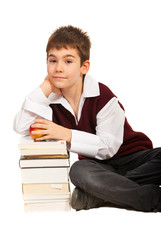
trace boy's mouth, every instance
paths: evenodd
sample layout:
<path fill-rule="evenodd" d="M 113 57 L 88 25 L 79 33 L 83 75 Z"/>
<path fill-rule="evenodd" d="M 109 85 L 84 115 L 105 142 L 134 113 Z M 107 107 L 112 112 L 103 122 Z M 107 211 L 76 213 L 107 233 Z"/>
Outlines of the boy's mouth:
<path fill-rule="evenodd" d="M 67 79 L 65 77 L 59 76 L 55 76 L 52 78 L 59 79 Z"/>

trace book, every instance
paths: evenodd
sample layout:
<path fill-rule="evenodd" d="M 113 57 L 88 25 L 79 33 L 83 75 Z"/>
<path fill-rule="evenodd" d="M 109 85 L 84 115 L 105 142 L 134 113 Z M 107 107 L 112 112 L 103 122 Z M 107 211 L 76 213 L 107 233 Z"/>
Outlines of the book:
<path fill-rule="evenodd" d="M 55 159 L 51 158 L 26 158 L 22 156 L 19 161 L 19 164 L 20 168 L 33 168 L 50 167 L 69 167 L 69 160 L 68 158 L 64 159 L 66 158 L 53 158 Z"/>
<path fill-rule="evenodd" d="M 22 156 L 37 156 L 42 155 L 40 156 L 47 155 L 57 155 L 57 153 L 60 157 L 61 155 L 68 156 L 67 146 L 66 145 L 66 141 L 62 140 L 55 140 L 41 141 L 37 142 L 32 139 L 31 136 L 22 136 L 20 139 L 18 147 L 19 147 L 21 157 Z"/>
<path fill-rule="evenodd" d="M 64 159 L 69 158 L 69 153 L 65 154 L 62 154 L 48 155 L 47 154 L 43 155 L 24 155 L 24 156 L 22 155 L 20 156 L 28 159 L 36 158 L 43 159 L 55 159 L 59 158 Z"/>
<path fill-rule="evenodd" d="M 25 168 L 21 169 L 21 173 L 22 183 L 53 183 L 68 182 L 69 175 L 68 172 L 68 167 L 53 167 L 49 168 Z"/>
<path fill-rule="evenodd" d="M 47 201 L 42 200 L 28 201 L 24 201 L 24 210 L 26 213 L 31 212 L 41 212 L 46 211 L 44 212 L 59 211 L 70 211 L 71 207 L 70 204 L 70 200 L 68 199 L 58 199 L 54 200 L 45 200 Z"/>
<path fill-rule="evenodd" d="M 31 148 L 35 147 L 39 148 L 54 147 L 62 149 L 66 149 L 66 141 L 62 140 L 53 140 L 39 141 L 35 141 L 30 137 L 32 136 L 27 135 L 25 136 L 21 136 L 19 142 L 18 146 L 20 147 L 18 148 Z"/>
<path fill-rule="evenodd" d="M 58 199 L 69 199 L 70 197 L 70 192 L 69 183 L 67 182 L 65 183 L 54 183 L 30 184 L 23 184 L 22 187 L 23 196 L 24 200 L 42 200 L 47 199 L 45 200 Z"/>
<path fill-rule="evenodd" d="M 67 148 L 66 142 L 62 140 L 50 140 L 37 142 L 33 140 L 30 136 L 24 136 L 20 139 L 18 147 L 20 151 L 19 168 L 20 166 L 21 171 L 22 187 L 22 191 L 24 203 L 24 208 L 25 212 L 40 211 L 70 211 L 70 196 L 71 198 L 69 179 L 69 170 L 70 164 L 69 159 L 70 157 Z"/>

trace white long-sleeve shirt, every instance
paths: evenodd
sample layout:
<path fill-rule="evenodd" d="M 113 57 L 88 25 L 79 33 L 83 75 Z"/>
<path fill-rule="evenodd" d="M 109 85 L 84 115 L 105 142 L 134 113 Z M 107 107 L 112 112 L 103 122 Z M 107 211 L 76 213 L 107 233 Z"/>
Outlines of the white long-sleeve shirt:
<path fill-rule="evenodd" d="M 107 103 L 103 104 L 103 106 L 96 115 L 96 120 L 95 133 L 90 133 L 83 131 L 72 129 L 72 136 L 71 143 L 68 149 L 71 151 L 87 157 L 100 159 L 101 160 L 110 158 L 114 156 L 117 152 L 123 142 L 124 131 L 125 115 L 123 109 L 121 108 L 117 98 L 113 95 Z M 82 111 L 85 101 L 90 98 L 93 99 L 101 96 L 99 83 L 94 80 L 90 75 L 86 75 L 84 82 L 84 86 L 82 95 L 80 101 L 78 112 L 78 118 L 76 119 L 75 115 L 72 108 L 66 99 L 62 96 L 52 93 L 47 98 L 39 86 L 26 97 L 21 109 L 15 117 L 14 122 L 14 130 L 18 133 L 25 135 L 29 135 L 29 127 L 33 121 L 37 118 L 43 118 L 52 121 L 52 114 L 53 116 L 52 108 L 48 105 L 53 104 L 60 104 L 66 109 L 73 115 L 75 119 L 76 125 L 79 124 L 80 119 L 82 116 Z"/>

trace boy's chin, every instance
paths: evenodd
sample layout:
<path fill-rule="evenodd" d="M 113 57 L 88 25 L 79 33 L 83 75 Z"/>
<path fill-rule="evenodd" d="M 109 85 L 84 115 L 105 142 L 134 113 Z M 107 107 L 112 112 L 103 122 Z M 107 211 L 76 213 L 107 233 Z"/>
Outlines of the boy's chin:
<path fill-rule="evenodd" d="M 64 82 L 59 82 L 55 81 L 53 84 L 56 88 L 61 89 L 63 89 L 67 87 L 66 84 L 62 83 Z"/>

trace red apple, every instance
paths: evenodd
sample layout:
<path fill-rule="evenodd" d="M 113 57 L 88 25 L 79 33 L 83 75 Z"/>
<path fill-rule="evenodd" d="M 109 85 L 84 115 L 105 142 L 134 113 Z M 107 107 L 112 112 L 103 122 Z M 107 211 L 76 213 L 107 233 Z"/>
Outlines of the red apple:
<path fill-rule="evenodd" d="M 43 134 L 35 134 L 37 135 L 34 134 L 33 136 L 32 131 L 38 131 L 43 129 L 35 128 L 31 127 L 32 125 L 31 123 L 29 130 L 30 136 L 35 140 L 37 138 L 39 138 L 43 136 Z M 34 124 L 39 124 L 35 122 Z"/>

